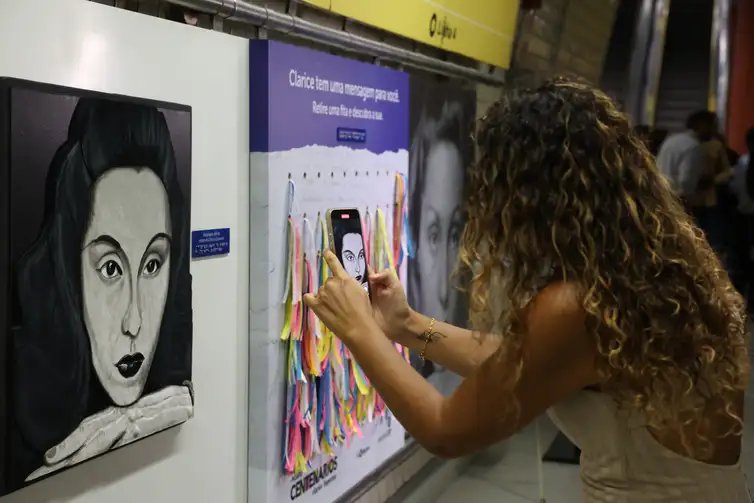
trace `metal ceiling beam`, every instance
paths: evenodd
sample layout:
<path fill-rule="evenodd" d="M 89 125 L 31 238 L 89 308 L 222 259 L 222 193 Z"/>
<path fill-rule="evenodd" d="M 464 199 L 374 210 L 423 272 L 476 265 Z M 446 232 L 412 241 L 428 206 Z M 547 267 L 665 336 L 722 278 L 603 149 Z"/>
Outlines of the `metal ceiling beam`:
<path fill-rule="evenodd" d="M 196 11 L 255 26 L 268 30 L 311 41 L 358 54 L 362 54 L 427 71 L 495 86 L 502 86 L 505 78 L 479 69 L 467 67 L 449 62 L 373 40 L 341 30 L 331 28 L 308 21 L 296 16 L 279 12 L 241 0 L 166 0 L 170 3 Z"/>

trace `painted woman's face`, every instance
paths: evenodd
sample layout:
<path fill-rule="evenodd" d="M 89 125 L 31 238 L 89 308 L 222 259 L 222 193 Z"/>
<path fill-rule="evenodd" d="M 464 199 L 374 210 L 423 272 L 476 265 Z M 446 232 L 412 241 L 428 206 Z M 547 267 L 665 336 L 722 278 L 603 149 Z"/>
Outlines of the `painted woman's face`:
<path fill-rule="evenodd" d="M 141 395 L 148 376 L 157 343 L 169 285 L 171 230 L 168 197 L 164 186 L 152 169 L 123 167 L 107 171 L 94 185 L 90 221 L 84 239 L 81 255 L 83 303 L 83 313 L 91 347 L 94 369 L 104 388 L 115 404 L 125 406 L 135 402 Z"/>
<path fill-rule="evenodd" d="M 366 262 L 362 236 L 357 233 L 347 233 L 343 238 L 341 258 L 345 269 L 350 276 L 354 278 L 360 283 L 366 283 L 367 279 L 366 274 Z"/>
<path fill-rule="evenodd" d="M 444 141 L 434 144 L 429 150 L 426 161 L 424 187 L 417 247 L 417 263 L 421 296 L 421 308 L 426 315 L 441 320 L 451 321 L 458 301 L 458 292 L 449 285 L 451 275 L 455 267 L 458 254 L 460 238 L 463 229 L 462 208 L 463 166 L 459 148 L 450 142 Z"/>

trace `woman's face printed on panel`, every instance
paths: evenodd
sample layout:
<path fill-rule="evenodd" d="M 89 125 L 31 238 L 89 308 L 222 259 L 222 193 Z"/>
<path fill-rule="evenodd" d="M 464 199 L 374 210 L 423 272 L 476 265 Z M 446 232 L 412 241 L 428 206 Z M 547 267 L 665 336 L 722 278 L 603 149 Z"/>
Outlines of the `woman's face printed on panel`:
<path fill-rule="evenodd" d="M 450 278 L 455 267 L 463 225 L 462 203 L 463 171 L 463 161 L 458 147 L 450 141 L 438 141 L 429 146 L 426 159 L 420 226 L 418 231 L 417 260 L 421 285 L 421 308 L 426 315 L 441 320 L 451 320 L 458 301 L 458 291 L 450 284 Z"/>

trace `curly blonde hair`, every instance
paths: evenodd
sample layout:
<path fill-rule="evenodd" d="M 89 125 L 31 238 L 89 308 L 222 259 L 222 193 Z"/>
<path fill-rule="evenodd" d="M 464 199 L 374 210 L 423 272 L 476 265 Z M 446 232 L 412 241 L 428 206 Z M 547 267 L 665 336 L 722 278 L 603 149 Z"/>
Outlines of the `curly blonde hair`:
<path fill-rule="evenodd" d="M 500 353 L 518 364 L 519 373 L 508 384 L 512 386 L 520 377 L 523 324 L 520 314 L 541 284 L 547 269 L 577 288 L 599 356 L 597 364 L 602 379 L 601 387 L 621 404 L 643 412 L 651 428 L 677 428 L 684 448 L 700 457 L 712 456 L 713 444 L 703 419 L 706 412 L 717 408 L 734 426 L 727 434 L 741 435 L 742 419 L 736 402 L 746 385 L 748 368 L 743 302 L 700 230 L 693 224 L 657 167 L 643 142 L 634 134 L 628 121 L 605 94 L 577 82 L 557 78 L 534 89 L 516 92 L 491 107 L 481 122 L 477 136 L 479 159 L 469 172 L 466 227 L 461 248 L 461 264 L 471 271 L 470 304 L 472 325 L 481 331 L 507 334 Z"/>

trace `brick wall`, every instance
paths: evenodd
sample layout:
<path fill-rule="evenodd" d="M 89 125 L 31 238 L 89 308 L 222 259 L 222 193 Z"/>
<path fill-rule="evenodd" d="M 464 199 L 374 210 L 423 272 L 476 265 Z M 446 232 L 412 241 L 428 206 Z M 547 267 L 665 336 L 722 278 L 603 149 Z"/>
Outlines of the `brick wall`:
<path fill-rule="evenodd" d="M 514 55 L 512 72 L 509 79 L 516 85 L 532 86 L 541 80 L 558 75 L 575 76 L 596 84 L 600 81 L 617 8 L 617 0 L 543 0 L 540 9 L 524 12 L 521 17 L 517 45 Z"/>

